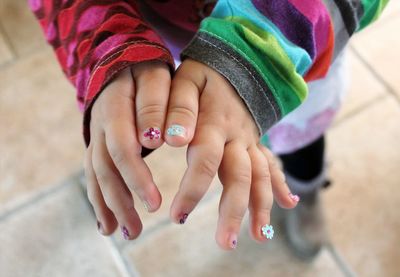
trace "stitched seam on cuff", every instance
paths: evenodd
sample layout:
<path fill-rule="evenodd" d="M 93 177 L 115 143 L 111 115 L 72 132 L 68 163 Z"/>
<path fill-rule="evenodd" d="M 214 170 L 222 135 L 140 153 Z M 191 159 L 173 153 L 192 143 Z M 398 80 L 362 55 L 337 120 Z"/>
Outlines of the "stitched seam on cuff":
<path fill-rule="evenodd" d="M 234 49 L 242 55 L 248 60 L 251 61 L 251 58 L 248 57 L 246 53 L 244 53 L 241 49 L 230 43 L 222 37 L 216 34 L 209 32 L 205 30 L 202 30 L 200 31 L 206 33 L 211 36 L 216 37 Z M 274 95 L 276 95 L 276 97 L 275 98 L 278 103 L 279 107 L 281 107 L 283 106 L 275 90 L 271 84 L 271 82 L 267 75 L 264 75 L 267 81 L 267 84 L 269 88 Z M 257 64 L 252 63 L 252 67 L 253 66 L 257 69 L 259 73 L 263 72 L 258 66 Z M 201 40 L 201 37 L 197 37 L 200 38 Z"/>

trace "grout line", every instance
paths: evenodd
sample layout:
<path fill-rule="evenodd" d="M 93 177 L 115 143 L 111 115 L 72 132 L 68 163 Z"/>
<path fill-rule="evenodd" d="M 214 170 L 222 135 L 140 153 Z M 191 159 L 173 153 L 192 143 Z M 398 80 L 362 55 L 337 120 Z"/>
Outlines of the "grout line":
<path fill-rule="evenodd" d="M 33 55 L 42 53 L 46 51 L 47 51 L 47 47 L 41 47 L 39 48 L 35 48 L 25 53 L 20 56 L 13 58 L 13 59 L 1 64 L 0 67 L 0 71 L 5 70 L 9 67 L 10 67 L 23 60 L 31 58 Z M 56 59 L 55 58 L 54 54 L 51 58 L 54 59 Z M 54 51 L 50 52 L 53 53 L 53 52 Z M 61 71 L 61 66 L 60 69 Z"/>
<path fill-rule="evenodd" d="M 390 97 L 390 95 L 384 94 L 377 96 L 360 106 L 350 112 L 342 118 L 333 124 L 331 129 L 334 129 L 340 126 L 344 123 L 353 118 L 361 113 L 366 111 L 367 109 L 376 104 L 378 104 L 382 101 L 383 101 L 389 97 Z"/>
<path fill-rule="evenodd" d="M 350 266 L 340 254 L 337 249 L 336 249 L 332 243 L 328 243 L 325 247 L 326 247 L 328 251 L 331 255 L 333 259 L 341 270 L 344 276 L 349 277 L 353 277 L 357 276 L 357 275 Z"/>
<path fill-rule="evenodd" d="M 50 186 L 50 188 L 46 188 L 25 200 L 22 200 L 21 203 L 14 204 L 10 204 L 11 207 L 7 207 L 7 203 L 3 212 L 0 213 L 0 222 L 4 221 L 15 214 L 33 205 L 42 200 L 48 196 L 56 193 L 72 185 L 76 184 L 75 180 L 77 176 L 77 173 L 74 173 L 61 182 L 54 186 Z"/>
<path fill-rule="evenodd" d="M 139 271 L 136 268 L 133 263 L 130 263 L 123 255 L 118 247 L 118 244 L 113 236 L 105 239 L 108 243 L 109 247 L 111 251 L 111 255 L 112 255 L 116 264 L 122 275 L 122 277 L 139 277 L 140 275 Z"/>
<path fill-rule="evenodd" d="M 400 96 L 397 94 L 395 89 L 377 72 L 375 70 L 368 62 L 357 50 L 353 45 L 349 45 L 349 47 L 353 53 L 359 60 L 378 81 L 383 85 L 386 90 L 390 95 L 394 96 L 395 100 L 400 104 Z"/>
<path fill-rule="evenodd" d="M 107 244 L 114 261 L 122 277 L 135 277 L 140 276 L 137 270 L 130 265 L 123 256 L 121 252 L 120 247 L 118 247 L 118 244 L 113 236 L 107 237 L 103 235 L 104 240 Z M 93 209 L 87 198 L 86 194 L 86 190 L 83 177 L 82 177 L 84 173 L 81 169 L 78 174 L 76 174 L 77 183 L 79 187 L 83 197 L 85 203 L 94 219 L 96 217 Z"/>

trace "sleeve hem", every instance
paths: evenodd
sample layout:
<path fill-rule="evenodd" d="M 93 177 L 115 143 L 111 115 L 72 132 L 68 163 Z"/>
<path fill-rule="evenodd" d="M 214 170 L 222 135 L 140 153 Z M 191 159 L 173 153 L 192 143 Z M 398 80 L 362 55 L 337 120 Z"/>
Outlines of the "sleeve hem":
<path fill-rule="evenodd" d="M 274 97 L 270 89 L 253 65 L 243 57 L 233 48 L 217 38 L 205 32 L 199 32 L 181 54 L 182 60 L 186 58 L 190 58 L 203 63 L 217 71 L 227 79 L 232 85 L 245 103 L 257 126 L 261 136 L 273 125 L 281 119 L 281 112 L 277 102 Z"/>

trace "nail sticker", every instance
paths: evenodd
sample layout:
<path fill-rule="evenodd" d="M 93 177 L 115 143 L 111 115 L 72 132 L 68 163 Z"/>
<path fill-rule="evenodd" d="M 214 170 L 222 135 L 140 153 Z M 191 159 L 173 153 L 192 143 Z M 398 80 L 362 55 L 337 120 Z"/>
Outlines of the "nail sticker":
<path fill-rule="evenodd" d="M 272 225 L 269 225 L 268 224 L 264 225 L 261 229 L 262 229 L 262 233 L 266 238 L 271 240 L 273 238 L 274 234 L 274 230 Z"/>

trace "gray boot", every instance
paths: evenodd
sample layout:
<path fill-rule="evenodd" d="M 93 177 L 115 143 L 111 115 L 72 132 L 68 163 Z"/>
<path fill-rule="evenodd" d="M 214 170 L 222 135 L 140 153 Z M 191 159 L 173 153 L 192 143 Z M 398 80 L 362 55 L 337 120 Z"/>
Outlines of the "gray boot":
<path fill-rule="evenodd" d="M 287 181 L 293 193 L 295 193 L 299 195 L 301 199 L 296 208 L 289 210 L 285 210 L 283 221 L 286 232 L 289 245 L 292 249 L 294 254 L 304 261 L 309 261 L 315 258 L 327 240 L 327 236 L 322 209 L 321 208 L 321 201 L 319 195 L 319 190 L 327 185 L 325 173 L 308 182 L 298 180 L 287 174 L 286 173 Z"/>

